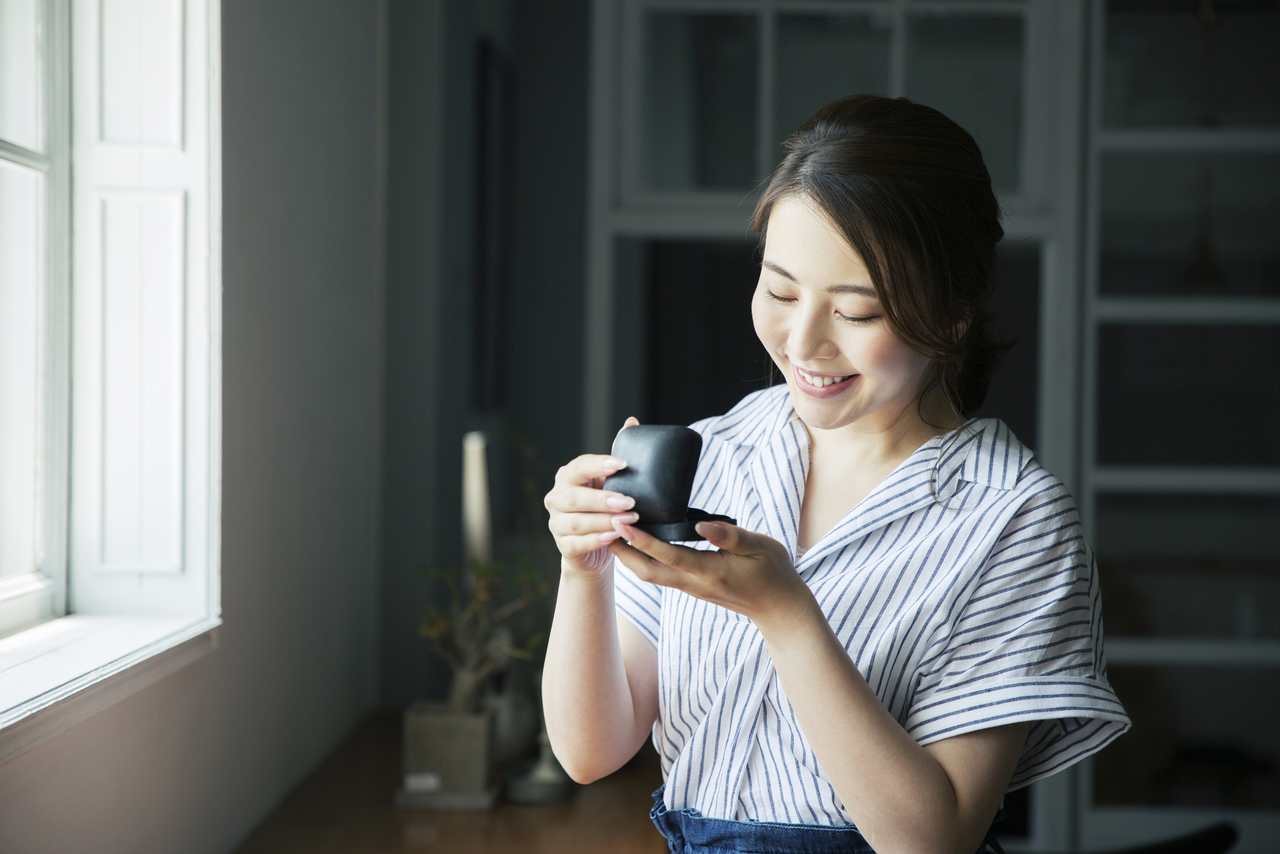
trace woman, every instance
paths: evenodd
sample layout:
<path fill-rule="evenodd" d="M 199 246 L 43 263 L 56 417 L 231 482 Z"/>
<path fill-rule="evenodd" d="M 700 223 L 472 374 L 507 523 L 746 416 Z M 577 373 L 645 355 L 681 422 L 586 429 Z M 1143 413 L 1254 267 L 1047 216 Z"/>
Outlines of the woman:
<path fill-rule="evenodd" d="M 999 850 L 989 830 L 1002 796 L 1101 749 L 1129 724 L 1106 679 L 1096 574 L 1071 497 L 998 420 L 965 420 L 981 403 L 998 359 L 987 331 L 997 243 L 1003 235 L 987 170 L 970 135 L 935 110 L 903 100 L 860 95 L 825 106 L 793 135 L 753 217 L 763 241 L 763 263 L 752 306 L 755 329 L 787 383 L 749 396 L 725 416 L 694 424 L 705 440 L 691 506 L 737 518 L 741 526 L 701 522 L 699 549 L 664 543 L 638 530 L 630 498 L 600 489 L 602 479 L 626 465 L 612 456 L 584 455 L 561 468 L 545 505 L 564 560 L 543 682 L 547 729 L 557 755 L 574 778 L 585 782 L 615 771 L 652 735 L 665 775 L 652 816 L 674 850 L 944 852 Z"/>

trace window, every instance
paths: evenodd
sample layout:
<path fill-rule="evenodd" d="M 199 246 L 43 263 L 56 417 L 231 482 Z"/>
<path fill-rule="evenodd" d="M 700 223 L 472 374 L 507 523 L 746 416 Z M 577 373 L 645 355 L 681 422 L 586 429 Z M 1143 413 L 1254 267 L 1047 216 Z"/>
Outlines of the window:
<path fill-rule="evenodd" d="M 66 459 L 65 398 L 68 386 L 65 371 L 69 183 L 66 102 L 67 69 L 54 61 L 66 48 L 57 14 L 62 10 L 36 0 L 0 0 L 0 634 L 10 633 L 62 613 L 65 608 L 65 548 L 58 542 L 65 497 Z"/>
<path fill-rule="evenodd" d="M 74 692 L 205 635 L 218 623 L 219 347 L 218 0 L 104 0 L 97 4 L 55 0 L 0 0 L 0 442 L 0 762 L 59 724 L 56 715 L 33 729 L 30 716 Z M 50 647 L 61 653 L 33 664 Z"/>

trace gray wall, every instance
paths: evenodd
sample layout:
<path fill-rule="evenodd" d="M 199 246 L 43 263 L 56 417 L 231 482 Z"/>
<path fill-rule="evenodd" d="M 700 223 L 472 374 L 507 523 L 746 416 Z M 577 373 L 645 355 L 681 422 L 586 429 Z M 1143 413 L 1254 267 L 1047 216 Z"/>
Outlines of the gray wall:
<path fill-rule="evenodd" d="M 379 367 L 378 288 L 375 275 L 375 4 L 366 0 L 223 0 L 224 244 L 222 626 L 220 649 L 0 767 L 0 851 L 29 852 L 218 852 L 230 851 L 376 702 L 376 492 Z"/>
<path fill-rule="evenodd" d="M 417 698 L 443 696 L 448 676 L 417 632 L 416 620 L 435 593 L 416 570 L 423 565 L 457 562 L 459 537 L 446 535 L 459 530 L 460 500 L 449 486 L 460 481 L 460 463 L 455 448 L 469 420 L 466 406 L 470 364 L 467 358 L 471 220 L 470 177 L 470 43 L 474 28 L 469 6 L 437 0 L 392 0 L 390 14 L 388 175 L 386 433 L 383 491 L 382 664 L 381 698 L 385 705 L 400 707 Z"/>

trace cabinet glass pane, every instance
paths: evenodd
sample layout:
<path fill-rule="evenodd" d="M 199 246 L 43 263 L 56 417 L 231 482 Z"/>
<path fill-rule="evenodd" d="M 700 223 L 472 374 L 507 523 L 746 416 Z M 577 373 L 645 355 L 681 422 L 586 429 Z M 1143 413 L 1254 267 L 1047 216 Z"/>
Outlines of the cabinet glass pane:
<path fill-rule="evenodd" d="M 1103 78 L 1103 122 L 1110 126 L 1194 125 L 1199 126 L 1255 126 L 1280 124 L 1280 64 L 1275 61 L 1276 46 L 1280 43 L 1280 4 L 1269 2 L 1230 2 L 1198 3 L 1181 0 L 1113 0 L 1107 4 L 1105 72 Z"/>
<path fill-rule="evenodd" d="M 1271 725 L 1280 706 L 1280 667 L 1169 667 L 1116 665 L 1109 668 L 1109 678 L 1133 722 L 1132 730 L 1096 756 L 1093 765 L 1093 793 L 1095 806 L 1157 805 L 1203 807 L 1280 808 L 1280 728 Z"/>
<path fill-rule="evenodd" d="M 1093 542 L 1100 570 L 1107 635 L 1114 636 L 1155 636 L 1235 639 L 1280 639 L 1280 496 L 1103 494 L 1097 497 Z"/>
<path fill-rule="evenodd" d="M 891 27 L 887 16 L 853 15 L 782 15 L 778 17 L 774 103 L 775 141 L 780 144 L 806 119 L 820 107 L 843 96 L 857 94 L 887 94 Z"/>
<path fill-rule="evenodd" d="M 751 315 L 751 299 L 760 270 L 753 241 L 668 241 L 650 241 L 645 251 L 646 289 L 646 420 L 656 423 L 683 424 L 726 412 L 747 394 L 782 380 L 754 332 Z"/>
<path fill-rule="evenodd" d="M 0 163 L 0 577 L 35 570 L 36 490 L 39 369 L 40 288 L 43 254 L 41 243 L 41 176 Z"/>
<path fill-rule="evenodd" d="M 1280 163 L 1280 154 L 1109 154 L 1102 159 L 1100 289 L 1107 294 L 1280 295 Z"/>
<path fill-rule="evenodd" d="M 39 55 L 38 0 L 0 0 L 0 138 L 29 149 L 40 149 L 39 107 L 41 80 Z"/>
<path fill-rule="evenodd" d="M 1099 330 L 1097 459 L 1102 464 L 1244 465 L 1280 466 L 1280 326 L 1102 325 Z"/>
<path fill-rule="evenodd" d="M 907 97 L 938 109 L 971 132 L 981 148 L 995 187 L 1006 191 L 1018 188 L 1021 147 L 1022 93 L 1024 40 L 1022 16 L 936 15 L 919 14 L 909 17 L 905 89 Z"/>
<path fill-rule="evenodd" d="M 755 16 L 702 14 L 694 15 L 662 12 L 645 16 L 644 112 L 642 125 L 644 182 L 649 188 L 661 190 L 750 190 L 759 176 L 756 172 L 758 25 Z"/>
<path fill-rule="evenodd" d="M 1000 243 L 997 273 L 997 287 L 992 308 L 996 318 L 991 326 L 994 340 L 1013 344 L 1002 356 L 985 400 L 974 417 L 994 417 L 1003 420 L 1023 443 L 1034 449 L 1037 439 L 1038 351 L 1040 273 L 1040 243 L 1007 240 Z"/>

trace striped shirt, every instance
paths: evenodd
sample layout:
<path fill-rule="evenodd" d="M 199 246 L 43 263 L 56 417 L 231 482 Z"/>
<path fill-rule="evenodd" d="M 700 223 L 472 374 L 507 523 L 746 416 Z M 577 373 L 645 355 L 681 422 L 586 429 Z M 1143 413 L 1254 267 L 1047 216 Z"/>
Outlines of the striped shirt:
<path fill-rule="evenodd" d="M 1000 724 L 1034 722 L 1009 788 L 1018 788 L 1050 775 L 1100 749 L 1128 728 L 1128 718 L 1106 679 L 1099 591 L 1092 551 L 1084 541 L 1074 503 L 1062 484 L 998 420 L 975 420 L 920 447 L 801 557 L 796 550 L 800 509 L 809 462 L 807 431 L 793 411 L 785 385 L 749 395 L 728 414 L 694 424 L 704 441 L 690 506 L 738 518 L 740 525 L 783 542 L 859 671 L 897 721 L 921 744 Z M 681 592 L 642 581 L 615 560 L 616 608 L 656 646 L 660 660 L 659 711 L 652 736 L 663 763 L 667 809 L 696 809 L 707 817 L 825 825 L 854 823 L 821 769 L 788 701 L 760 634 L 746 617 Z"/>

